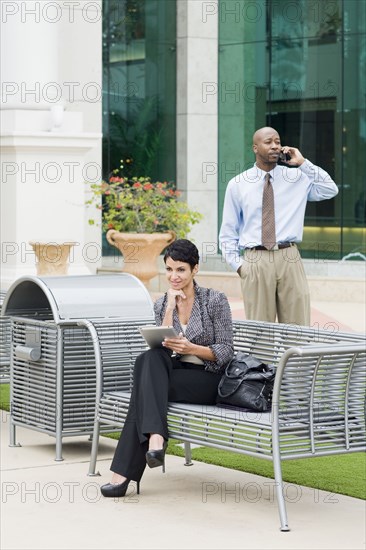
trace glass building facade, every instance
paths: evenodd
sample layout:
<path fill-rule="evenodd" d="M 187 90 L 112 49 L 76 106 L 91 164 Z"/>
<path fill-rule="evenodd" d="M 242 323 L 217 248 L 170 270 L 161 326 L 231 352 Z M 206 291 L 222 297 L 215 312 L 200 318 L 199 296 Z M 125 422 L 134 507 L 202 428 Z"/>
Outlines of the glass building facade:
<path fill-rule="evenodd" d="M 226 185 L 231 178 L 253 164 L 252 135 L 257 128 L 270 124 L 279 131 L 283 144 L 298 147 L 305 157 L 329 172 L 339 186 L 339 195 L 331 200 L 307 204 L 302 254 L 304 258 L 338 260 L 346 256 L 356 260 L 365 254 L 366 184 L 366 2 L 359 0 L 218 0 L 218 129 L 218 213 L 220 222 Z M 126 169 L 133 175 L 146 175 L 155 179 L 176 181 L 176 160 L 178 153 L 176 139 L 176 76 L 177 4 L 175 0 L 103 0 L 103 171 L 105 177 L 124 160 Z M 205 50 L 189 54 L 204 56 Z"/>

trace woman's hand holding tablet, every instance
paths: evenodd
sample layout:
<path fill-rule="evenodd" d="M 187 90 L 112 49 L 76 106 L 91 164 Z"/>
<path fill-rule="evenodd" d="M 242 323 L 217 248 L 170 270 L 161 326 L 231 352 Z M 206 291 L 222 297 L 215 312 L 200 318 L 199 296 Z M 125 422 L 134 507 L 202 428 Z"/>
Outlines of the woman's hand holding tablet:
<path fill-rule="evenodd" d="M 177 338 L 180 336 L 172 326 L 143 326 L 139 327 L 140 332 L 151 349 L 163 347 L 162 343 L 165 338 Z"/>

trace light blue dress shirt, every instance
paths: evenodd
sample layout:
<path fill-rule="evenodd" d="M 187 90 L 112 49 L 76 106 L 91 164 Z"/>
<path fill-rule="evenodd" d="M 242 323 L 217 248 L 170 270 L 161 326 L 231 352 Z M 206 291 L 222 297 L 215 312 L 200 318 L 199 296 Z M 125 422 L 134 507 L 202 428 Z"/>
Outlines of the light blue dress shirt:
<path fill-rule="evenodd" d="M 338 190 L 337 186 L 328 173 L 306 159 L 299 168 L 291 168 L 277 164 L 270 172 L 274 195 L 275 208 L 276 242 L 301 242 L 303 234 L 304 218 L 307 201 L 319 201 L 337 196 Z M 254 166 L 230 180 L 226 190 L 222 223 L 219 236 L 220 247 L 223 255 L 228 264 L 236 271 L 242 263 L 238 250 L 261 245 L 262 197 L 266 172 L 262 170 L 254 163 Z"/>

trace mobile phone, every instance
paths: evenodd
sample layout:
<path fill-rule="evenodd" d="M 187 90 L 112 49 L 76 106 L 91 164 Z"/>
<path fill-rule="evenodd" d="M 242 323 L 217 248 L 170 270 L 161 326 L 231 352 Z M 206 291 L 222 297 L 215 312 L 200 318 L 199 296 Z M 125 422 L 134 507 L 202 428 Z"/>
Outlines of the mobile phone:
<path fill-rule="evenodd" d="M 291 160 L 291 156 L 288 154 L 286 154 L 281 151 L 279 154 L 278 161 L 279 162 L 285 163 L 290 160 Z"/>

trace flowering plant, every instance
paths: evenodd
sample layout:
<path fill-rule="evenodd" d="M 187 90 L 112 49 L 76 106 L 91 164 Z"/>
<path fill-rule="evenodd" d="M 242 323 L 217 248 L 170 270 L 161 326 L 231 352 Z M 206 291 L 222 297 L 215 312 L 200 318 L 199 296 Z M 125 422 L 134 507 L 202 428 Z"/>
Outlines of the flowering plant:
<path fill-rule="evenodd" d="M 186 202 L 178 200 L 181 194 L 172 183 L 164 182 L 151 182 L 150 177 L 137 177 L 127 178 L 120 176 L 120 170 L 116 169 L 112 173 L 108 183 L 104 181 L 100 184 L 91 184 L 93 198 L 86 203 L 102 210 L 102 226 L 105 231 L 112 229 L 123 232 L 149 233 L 158 232 L 164 232 L 170 230 L 176 233 L 177 238 L 184 238 L 190 230 L 191 226 L 199 222 L 203 216 L 198 212 L 189 209 Z M 89 219 L 89 224 L 95 224 L 95 219 Z M 99 203 L 102 197 L 102 204 Z"/>

